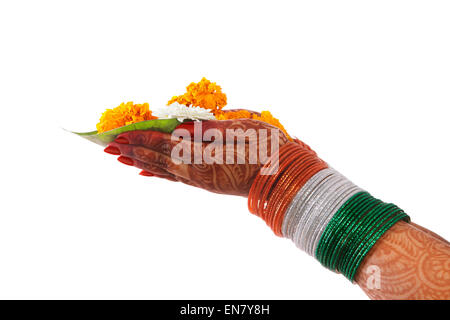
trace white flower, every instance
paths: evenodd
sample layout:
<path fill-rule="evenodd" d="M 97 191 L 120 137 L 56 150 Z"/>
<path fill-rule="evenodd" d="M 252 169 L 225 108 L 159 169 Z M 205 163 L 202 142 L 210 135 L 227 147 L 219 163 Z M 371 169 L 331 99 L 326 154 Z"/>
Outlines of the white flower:
<path fill-rule="evenodd" d="M 166 119 L 175 118 L 181 122 L 187 119 L 194 120 L 216 120 L 215 116 L 211 112 L 211 110 L 199 107 L 188 107 L 175 102 L 170 105 L 153 111 L 153 115 L 161 119 Z"/>

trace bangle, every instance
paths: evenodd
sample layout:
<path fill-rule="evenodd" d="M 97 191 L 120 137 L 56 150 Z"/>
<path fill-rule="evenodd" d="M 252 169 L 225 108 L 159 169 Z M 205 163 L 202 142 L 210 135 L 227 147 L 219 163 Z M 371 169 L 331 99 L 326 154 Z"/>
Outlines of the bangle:
<path fill-rule="evenodd" d="M 278 156 L 279 167 L 277 171 L 273 170 L 270 175 L 262 175 L 260 171 L 256 177 L 249 191 L 248 204 L 250 212 L 260 216 L 272 229 L 276 235 L 282 236 L 282 226 L 285 212 L 291 201 L 298 191 L 310 178 L 323 169 L 327 168 L 327 164 L 323 160 L 319 159 L 314 151 L 299 142 L 288 142 L 279 149 L 279 153 L 271 156 L 268 162 L 262 167 L 267 171 L 271 163 L 275 161 L 274 157 Z"/>
<path fill-rule="evenodd" d="M 350 280 L 353 281 L 361 262 L 380 237 L 391 227 L 400 220 L 409 221 L 409 217 L 399 208 L 393 204 L 383 202 L 373 197 L 322 161 L 313 150 L 299 140 L 284 144 L 276 154 L 272 155 L 263 167 L 268 175 L 258 173 L 250 189 L 248 200 L 249 210 L 263 219 L 276 235 L 291 239 L 299 248 L 313 256 L 323 265 L 329 269 L 342 274 Z M 278 168 L 268 166 L 278 160 Z"/>
<path fill-rule="evenodd" d="M 346 202 L 336 213 L 328 224 L 319 241 L 315 254 L 317 259 L 326 267 L 342 274 L 352 281 L 360 264 L 365 256 L 377 241 L 392 225 L 401 220 L 409 221 L 409 217 L 399 208 L 393 204 L 385 203 L 373 197 L 368 192 L 359 192 L 346 201 Z"/>

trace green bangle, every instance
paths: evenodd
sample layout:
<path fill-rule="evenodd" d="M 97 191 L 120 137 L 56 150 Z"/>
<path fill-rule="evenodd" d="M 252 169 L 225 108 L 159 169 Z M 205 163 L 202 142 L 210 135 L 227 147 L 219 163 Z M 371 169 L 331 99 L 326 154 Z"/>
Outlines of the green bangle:
<path fill-rule="evenodd" d="M 365 197 L 357 199 L 358 203 L 358 206 L 354 207 L 349 207 L 348 210 L 342 211 L 342 217 L 335 226 L 335 231 L 330 234 L 332 236 L 332 240 L 327 243 L 327 250 L 328 254 L 326 257 L 328 261 L 327 265 L 330 268 L 336 269 L 340 256 L 343 252 L 342 248 L 346 246 L 348 242 L 349 238 L 349 232 L 354 229 L 365 220 L 361 216 L 352 214 L 356 212 L 366 213 L 373 206 L 378 204 L 374 201 L 373 201 L 368 193 L 365 193 Z"/>
<path fill-rule="evenodd" d="M 380 200 L 373 197 L 368 192 L 359 192 L 354 195 L 341 206 L 326 227 L 319 241 L 315 254 L 317 259 L 326 267 L 334 271 L 339 272 L 346 276 L 349 280 L 353 281 L 359 266 L 367 254 L 381 236 L 391 227 L 397 222 L 401 220 L 409 221 L 409 217 L 399 208 L 393 204 L 385 203 Z"/>

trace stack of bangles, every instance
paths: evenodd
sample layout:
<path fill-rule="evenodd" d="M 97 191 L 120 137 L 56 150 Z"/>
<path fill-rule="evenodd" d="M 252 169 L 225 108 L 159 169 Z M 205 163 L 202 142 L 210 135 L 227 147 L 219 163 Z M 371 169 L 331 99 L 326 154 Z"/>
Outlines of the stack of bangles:
<path fill-rule="evenodd" d="M 326 267 L 333 271 L 341 273 L 350 280 L 354 280 L 358 268 L 366 255 L 380 237 L 399 220 L 409 221 L 409 216 L 394 204 L 382 202 L 354 184 L 319 158 L 315 152 L 298 139 L 282 146 L 277 154 L 272 156 L 264 166 L 268 170 L 273 170 L 268 174 L 258 174 L 251 187 L 248 199 L 249 210 L 263 219 L 276 235 L 289 238 L 301 249 L 313 256 Z M 278 157 L 279 168 L 269 169 L 274 157 Z"/>

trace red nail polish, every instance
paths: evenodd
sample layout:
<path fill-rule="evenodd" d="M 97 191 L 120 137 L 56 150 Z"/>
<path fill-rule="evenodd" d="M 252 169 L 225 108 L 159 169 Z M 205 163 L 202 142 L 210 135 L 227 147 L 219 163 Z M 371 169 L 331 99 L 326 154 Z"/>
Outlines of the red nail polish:
<path fill-rule="evenodd" d="M 115 155 L 120 155 L 121 153 L 119 149 L 113 146 L 107 146 L 104 150 L 104 152 Z"/>
<path fill-rule="evenodd" d="M 118 156 L 118 161 L 127 165 L 128 165 L 132 166 L 134 163 L 133 159 L 127 157 L 121 156 L 119 158 Z"/>
<path fill-rule="evenodd" d="M 183 129 L 188 131 L 191 135 L 192 137 L 194 134 L 194 122 L 192 121 L 188 122 L 184 122 L 180 124 L 175 128 L 178 129 Z"/>
<path fill-rule="evenodd" d="M 150 177 L 155 176 L 151 173 L 147 171 L 143 170 L 138 174 L 140 175 Z"/>
<path fill-rule="evenodd" d="M 129 142 L 127 138 L 123 137 L 119 137 L 115 139 L 115 142 L 121 144 L 129 144 Z"/>

